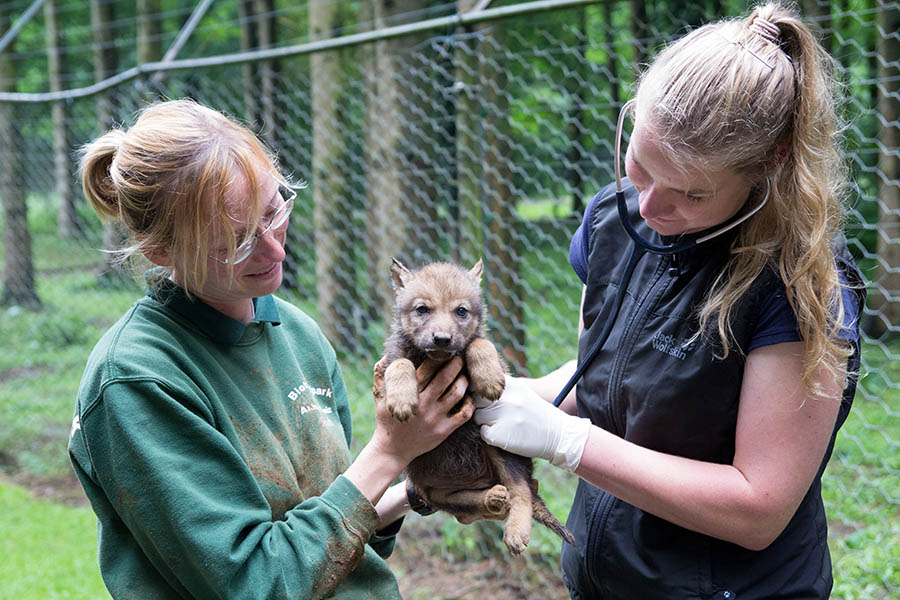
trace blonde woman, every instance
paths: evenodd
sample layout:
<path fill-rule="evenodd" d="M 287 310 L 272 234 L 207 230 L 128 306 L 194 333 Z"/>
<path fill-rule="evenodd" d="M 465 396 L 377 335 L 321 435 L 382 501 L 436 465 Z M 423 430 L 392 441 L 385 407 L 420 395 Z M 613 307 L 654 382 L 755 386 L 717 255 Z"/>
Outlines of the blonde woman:
<path fill-rule="evenodd" d="M 573 598 L 720 598 L 828 598 L 832 583 L 820 478 L 854 395 L 859 359 L 858 317 L 865 301 L 861 281 L 840 231 L 845 172 L 841 163 L 829 58 L 792 9 L 768 3 L 744 18 L 705 25 L 668 46 L 642 74 L 631 111 L 633 125 L 625 158 L 624 196 L 637 233 L 658 245 L 689 242 L 675 255 L 647 254 L 636 266 L 607 342 L 558 410 L 549 403 L 574 369 L 573 363 L 537 380 L 510 379 L 503 399 L 475 413 L 487 442 L 529 456 L 545 458 L 581 477 L 568 524 L 578 544 L 562 548 L 563 577 Z M 618 219 L 614 185 L 594 197 L 571 244 L 570 259 L 584 285 L 579 348 L 580 361 L 609 320 L 631 243 Z"/>
<path fill-rule="evenodd" d="M 100 216 L 120 220 L 134 236 L 134 244 L 124 252 L 139 252 L 159 267 L 148 272 L 149 291 L 100 340 L 90 356 L 79 390 L 69 450 L 75 470 L 99 520 L 99 557 L 102 576 L 113 598 L 400 598 L 397 582 L 382 558 L 391 553 L 401 517 L 409 508 L 404 485 L 389 486 L 414 457 L 433 448 L 473 413 L 470 401 L 454 416 L 446 413 L 465 396 L 466 384 L 458 358 L 437 372 L 428 362 L 419 371 L 419 413 L 404 424 L 379 411 L 373 437 L 354 460 L 348 448 L 351 424 L 347 394 L 333 349 L 312 320 L 296 308 L 272 295 L 281 284 L 286 231 L 295 195 L 270 154 L 250 131 L 219 113 L 190 101 L 169 101 L 146 107 L 130 129 L 107 132 L 85 148 L 81 165 L 84 192 Z"/>

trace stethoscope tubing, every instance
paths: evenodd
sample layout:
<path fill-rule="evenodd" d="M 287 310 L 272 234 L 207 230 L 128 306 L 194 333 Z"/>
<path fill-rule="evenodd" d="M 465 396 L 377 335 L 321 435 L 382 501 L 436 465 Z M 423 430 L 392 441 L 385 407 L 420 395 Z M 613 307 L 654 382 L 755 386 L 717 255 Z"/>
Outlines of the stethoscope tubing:
<path fill-rule="evenodd" d="M 554 400 L 553 405 L 558 407 L 580 379 L 604 345 L 611 332 L 622 304 L 635 267 L 647 250 L 641 245 L 634 243 L 624 271 L 620 279 L 613 307 L 613 311 L 607 320 L 600 335 L 588 351 L 583 361 L 577 366 L 576 370 Z"/>
<path fill-rule="evenodd" d="M 630 221 L 621 178 L 621 132 L 625 115 L 628 108 L 634 103 L 633 99 L 624 104 L 618 117 L 615 147 L 615 155 L 616 197 L 618 216 L 620 223 L 632 241 L 632 248 L 624 271 L 620 279 L 612 311 L 600 334 L 572 375 L 552 403 L 558 407 L 577 383 L 603 347 L 609 336 L 616 320 L 635 268 L 640 259 L 648 252 L 659 255 L 673 255 L 689 249 L 727 232 L 747 220 L 761 209 L 768 201 L 771 191 L 771 180 L 766 176 L 766 192 L 762 201 L 753 209 L 722 227 L 706 235 L 664 245 L 656 244 L 640 236 Z"/>
<path fill-rule="evenodd" d="M 616 193 L 617 206 L 620 223 L 632 241 L 632 248 L 624 271 L 620 279 L 612 311 L 600 335 L 588 351 L 581 363 L 577 366 L 576 370 L 554 400 L 553 404 L 558 407 L 576 384 L 602 348 L 610 334 L 616 320 L 637 263 L 647 253 L 662 255 L 672 255 L 685 251 L 726 232 L 741 223 L 761 209 L 768 201 L 771 185 L 767 177 L 766 193 L 761 203 L 742 217 L 715 231 L 702 237 L 664 245 L 659 245 L 642 238 L 632 225 L 628 216 L 627 207 L 623 190 L 617 188 Z"/>

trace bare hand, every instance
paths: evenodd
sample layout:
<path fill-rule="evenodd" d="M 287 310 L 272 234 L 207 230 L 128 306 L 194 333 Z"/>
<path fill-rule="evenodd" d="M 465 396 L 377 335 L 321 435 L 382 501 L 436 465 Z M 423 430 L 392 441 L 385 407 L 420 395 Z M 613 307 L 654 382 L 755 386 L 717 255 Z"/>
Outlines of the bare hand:
<path fill-rule="evenodd" d="M 397 458 L 406 465 L 414 458 L 434 448 L 458 427 L 470 419 L 474 411 L 474 404 L 471 398 L 466 396 L 468 380 L 461 372 L 464 363 L 459 356 L 443 364 L 428 359 L 417 368 L 416 375 L 418 391 L 418 409 L 415 415 L 405 422 L 401 422 L 392 417 L 382 402 L 385 358 L 376 363 L 373 394 L 376 404 L 376 429 L 373 439 L 384 452 Z M 452 410 L 459 403 L 458 411 Z"/>

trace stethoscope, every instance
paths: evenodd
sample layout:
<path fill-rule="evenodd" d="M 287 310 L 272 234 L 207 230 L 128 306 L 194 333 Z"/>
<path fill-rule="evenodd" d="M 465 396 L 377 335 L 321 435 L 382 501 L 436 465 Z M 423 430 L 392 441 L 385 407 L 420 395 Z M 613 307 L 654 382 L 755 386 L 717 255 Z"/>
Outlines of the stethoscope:
<path fill-rule="evenodd" d="M 663 245 L 657 244 L 641 237 L 630 222 L 627 206 L 621 180 L 621 143 L 623 123 L 628 110 L 634 103 L 633 99 L 625 103 L 620 111 L 617 123 L 615 150 L 616 201 L 620 223 L 633 242 L 631 251 L 624 271 L 620 279 L 612 311 L 600 334 L 572 375 L 553 402 L 557 408 L 577 383 L 602 348 L 610 334 L 624 299 L 625 293 L 637 264 L 646 253 L 661 255 L 675 255 L 719 236 L 736 227 L 758 212 L 768 201 L 771 189 L 770 179 L 766 177 L 766 192 L 761 202 L 750 211 L 712 232 L 696 238 L 687 239 Z"/>

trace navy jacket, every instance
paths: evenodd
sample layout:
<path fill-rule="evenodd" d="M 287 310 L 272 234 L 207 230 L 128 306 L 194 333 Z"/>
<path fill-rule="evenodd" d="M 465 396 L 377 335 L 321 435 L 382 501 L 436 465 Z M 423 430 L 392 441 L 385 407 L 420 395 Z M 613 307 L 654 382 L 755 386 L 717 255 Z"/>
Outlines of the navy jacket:
<path fill-rule="evenodd" d="M 647 254 L 636 267 L 610 338 L 577 387 L 578 413 L 608 431 L 647 448 L 699 460 L 731 465 L 733 460 L 739 396 L 747 350 L 756 328 L 760 302 L 780 283 L 775 273 L 764 271 L 736 309 L 732 325 L 736 344 L 726 359 L 717 359 L 716 335 L 690 342 L 697 329 L 696 309 L 727 260 L 734 235 L 730 232 L 673 257 Z M 855 378 L 851 376 L 822 466 L 796 513 L 782 534 L 767 549 L 757 552 L 676 526 L 626 503 L 581 480 L 567 524 L 578 544 L 562 548 L 563 577 L 573 599 L 617 598 L 672 599 L 828 598 L 832 579 L 820 478 L 834 445 L 834 435 L 847 417 L 855 390 Z M 617 219 L 612 185 L 599 193 L 585 221 L 590 227 L 589 266 L 583 315 L 585 327 L 580 342 L 580 356 L 587 351 L 606 322 L 632 244 Z M 842 237 L 836 246 L 836 260 L 847 281 L 856 286 L 857 307 L 865 302 L 860 278 Z M 641 235 L 658 243 L 664 242 L 637 215 L 637 191 L 629 184 L 626 189 L 633 222 Z M 852 374 L 859 371 L 859 344 L 847 367 Z"/>

